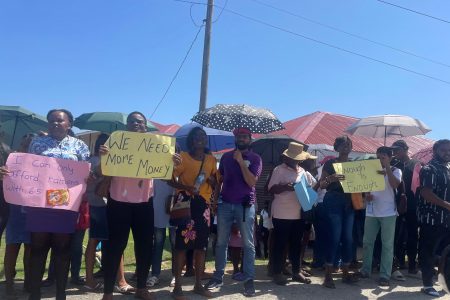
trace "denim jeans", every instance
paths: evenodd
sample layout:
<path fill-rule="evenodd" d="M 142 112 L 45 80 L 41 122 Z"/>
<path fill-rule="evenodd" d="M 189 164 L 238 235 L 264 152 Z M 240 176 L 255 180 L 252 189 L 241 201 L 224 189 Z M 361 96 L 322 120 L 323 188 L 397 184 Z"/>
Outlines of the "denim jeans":
<path fill-rule="evenodd" d="M 320 267 L 324 265 L 326 260 L 326 250 L 328 246 L 328 240 L 329 242 L 328 233 L 327 221 L 324 208 L 323 203 L 318 203 L 315 208 L 315 218 L 313 223 L 315 231 L 315 237 L 313 253 L 313 260 L 316 267 Z"/>
<path fill-rule="evenodd" d="M 80 277 L 80 270 L 82 261 L 83 253 L 83 243 L 85 232 L 86 230 L 82 229 L 84 230 L 76 230 L 74 234 L 73 234 L 71 246 L 71 256 L 70 265 L 71 279 L 76 279 Z"/>
<path fill-rule="evenodd" d="M 382 246 L 380 266 L 380 271 L 379 275 L 381 278 L 390 279 L 392 271 L 392 266 L 394 251 L 394 242 L 396 223 L 397 216 L 390 216 L 386 217 L 366 217 L 364 229 L 363 248 L 363 265 L 361 271 L 367 274 L 371 274 L 373 254 L 375 241 L 381 228 L 381 238 Z"/>
<path fill-rule="evenodd" d="M 227 260 L 227 252 L 231 228 L 234 221 L 238 224 L 242 238 L 244 254 L 243 263 L 243 272 L 246 280 L 254 279 L 255 275 L 255 269 L 254 265 L 255 261 L 254 231 L 255 217 L 255 205 L 245 209 L 245 222 L 243 221 L 244 207 L 240 204 L 233 204 L 226 202 L 218 202 L 217 221 L 217 227 L 218 233 L 216 249 L 214 278 L 218 280 L 222 281 Z"/>
<path fill-rule="evenodd" d="M 351 263 L 353 252 L 353 236 L 354 212 L 350 197 L 344 193 L 328 191 L 325 195 L 323 203 L 327 222 L 329 237 L 329 242 L 327 246 L 326 265 L 333 265 L 336 259 L 336 255 L 340 242 L 341 244 L 342 265 L 347 265 Z"/>
<path fill-rule="evenodd" d="M 152 257 L 151 275 L 157 277 L 159 277 L 161 270 L 162 257 L 166 235 L 166 228 L 159 228 L 155 227 L 154 230 L 154 241 Z"/>

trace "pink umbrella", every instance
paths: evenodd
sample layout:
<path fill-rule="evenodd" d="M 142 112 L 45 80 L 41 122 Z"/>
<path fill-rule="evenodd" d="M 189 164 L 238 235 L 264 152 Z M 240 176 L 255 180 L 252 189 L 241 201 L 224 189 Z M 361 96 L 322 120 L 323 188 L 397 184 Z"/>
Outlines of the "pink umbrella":
<path fill-rule="evenodd" d="M 426 164 L 432 159 L 433 155 L 432 145 L 428 147 L 424 148 L 417 152 L 411 157 L 414 159 L 416 159 L 425 164 Z"/>

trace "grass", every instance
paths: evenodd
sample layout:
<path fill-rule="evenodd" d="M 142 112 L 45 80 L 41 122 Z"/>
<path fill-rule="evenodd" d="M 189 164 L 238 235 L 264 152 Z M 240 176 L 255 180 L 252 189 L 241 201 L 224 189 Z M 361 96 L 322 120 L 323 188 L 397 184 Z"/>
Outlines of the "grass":
<path fill-rule="evenodd" d="M 124 264 L 126 272 L 134 272 L 136 265 L 135 257 L 134 252 L 134 241 L 131 233 L 130 235 L 127 246 L 124 252 Z M 171 255 L 170 244 L 168 236 L 169 236 L 168 231 L 167 231 L 162 260 L 162 269 L 171 269 Z M 17 273 L 16 278 L 19 279 L 23 279 L 24 275 L 23 264 L 23 248 L 22 246 L 17 260 L 16 269 Z M 212 251 L 208 250 L 206 265 L 206 269 L 210 270 L 214 270 L 214 258 L 212 254 Z M 0 252 L 0 260 L 3 261 L 5 250 L 5 241 L 4 236 L 1 241 Z M 267 260 L 256 259 L 255 265 L 267 265 Z M 85 270 L 84 257 L 82 261 L 80 276 L 85 276 Z M 1 264 L 0 269 L 0 278 L 4 280 L 3 264 Z M 86 246 L 88 242 L 88 231 L 87 231 L 83 242 L 83 246 Z M 47 266 L 48 266 L 50 255 L 48 255 Z M 43 276 L 46 278 L 46 275 Z"/>

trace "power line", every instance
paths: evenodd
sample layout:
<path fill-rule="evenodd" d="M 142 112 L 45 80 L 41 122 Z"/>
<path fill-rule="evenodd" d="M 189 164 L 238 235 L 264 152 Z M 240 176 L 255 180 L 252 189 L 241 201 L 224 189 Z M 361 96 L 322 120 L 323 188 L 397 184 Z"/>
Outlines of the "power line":
<path fill-rule="evenodd" d="M 449 81 L 432 76 L 400 66 L 387 62 L 362 54 L 325 42 L 310 37 L 275 25 L 273 25 L 264 21 L 248 16 L 232 10 L 224 8 L 224 11 L 236 15 L 240 17 L 265 26 L 299 37 L 340 51 L 364 58 L 368 60 L 376 62 L 398 69 L 414 74 L 431 79 L 437 81 L 450 85 L 450 81 Z M 191 1 L 181 0 L 172 0 L 179 2 L 192 3 Z M 222 7 L 216 5 L 217 7 L 222 8 Z"/>
<path fill-rule="evenodd" d="M 399 8 L 405 10 L 430 18 L 443 22 L 448 23 L 450 24 L 450 21 L 440 18 L 427 14 L 411 9 L 401 6 L 396 4 L 381 0 L 376 0 L 379 2 Z"/>
<path fill-rule="evenodd" d="M 228 3 L 229 0 L 226 0 L 224 6 L 223 4 L 223 8 L 220 12 L 217 18 L 211 23 L 216 23 L 220 18 L 225 8 L 227 7 Z"/>
<path fill-rule="evenodd" d="M 292 12 L 272 5 L 259 0 L 249 0 L 264 6 L 272 9 L 295 17 L 317 25 L 351 36 L 355 38 L 375 44 L 395 51 L 415 57 L 432 63 L 444 66 L 450 68 L 450 65 L 439 61 L 422 56 L 409 51 L 400 49 L 381 42 L 376 41 L 347 31 L 341 29 L 330 25 L 325 24 Z"/>
<path fill-rule="evenodd" d="M 190 45 L 190 46 L 185 55 L 179 67 L 168 86 L 159 102 L 158 103 L 151 115 L 150 118 L 152 120 L 153 116 L 165 98 L 181 70 L 189 55 L 198 37 L 204 26 L 202 26 L 204 25 L 200 26 L 193 40 Z"/>

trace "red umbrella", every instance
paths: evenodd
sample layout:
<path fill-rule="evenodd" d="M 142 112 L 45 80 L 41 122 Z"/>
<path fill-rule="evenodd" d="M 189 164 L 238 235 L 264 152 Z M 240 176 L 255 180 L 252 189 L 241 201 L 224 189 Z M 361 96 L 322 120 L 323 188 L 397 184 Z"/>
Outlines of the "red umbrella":
<path fill-rule="evenodd" d="M 417 152 L 411 157 L 414 159 L 416 159 L 425 164 L 426 164 L 432 159 L 433 155 L 432 145 L 428 147 L 424 148 Z"/>

